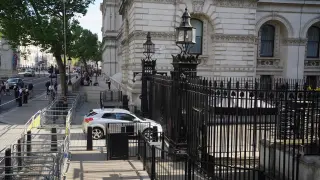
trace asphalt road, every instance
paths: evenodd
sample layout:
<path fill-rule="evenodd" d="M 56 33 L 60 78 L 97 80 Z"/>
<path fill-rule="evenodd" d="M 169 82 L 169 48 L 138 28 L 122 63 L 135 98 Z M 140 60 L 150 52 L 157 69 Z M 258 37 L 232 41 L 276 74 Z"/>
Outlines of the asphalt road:
<path fill-rule="evenodd" d="M 46 90 L 45 83 L 49 81 L 50 81 L 50 79 L 48 75 L 40 75 L 40 78 L 37 74 L 36 77 L 23 77 L 24 84 L 27 85 L 31 82 L 34 86 L 33 91 L 33 97 L 40 95 L 42 95 Z M 11 109 L 17 106 L 17 103 L 16 103 L 13 90 L 11 89 L 10 91 L 11 95 L 5 95 L 2 93 L 1 92 L 1 97 L 0 114 L 10 110 Z M 58 79 L 58 85 L 60 82 L 60 78 L 58 75 L 57 81 Z M 55 78 L 53 78 L 53 82 L 55 82 Z"/>

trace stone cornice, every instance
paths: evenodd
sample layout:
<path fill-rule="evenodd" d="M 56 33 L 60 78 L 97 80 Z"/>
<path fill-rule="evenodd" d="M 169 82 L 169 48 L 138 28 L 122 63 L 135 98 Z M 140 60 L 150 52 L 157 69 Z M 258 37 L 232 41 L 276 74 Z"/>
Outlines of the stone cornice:
<path fill-rule="evenodd" d="M 175 39 L 175 33 L 173 32 L 150 32 L 152 40 L 170 40 L 174 41 Z M 121 44 L 124 44 L 132 41 L 133 40 L 139 39 L 140 40 L 145 39 L 146 41 L 146 37 L 148 32 L 146 31 L 133 31 L 133 32 L 129 34 L 128 38 L 122 40 Z"/>
<path fill-rule="evenodd" d="M 257 7 L 257 0 L 213 0 L 213 5 L 215 6 L 222 7 L 226 7 L 243 8 L 253 8 Z"/>
<path fill-rule="evenodd" d="M 253 35 L 236 35 L 220 34 L 215 34 L 211 36 L 213 42 L 226 42 L 243 43 L 255 43 L 257 41 L 257 37 Z"/>
<path fill-rule="evenodd" d="M 302 39 L 296 38 L 290 38 L 288 39 L 284 39 L 283 42 L 284 45 L 293 46 L 303 46 L 307 44 L 307 40 L 306 38 Z"/>

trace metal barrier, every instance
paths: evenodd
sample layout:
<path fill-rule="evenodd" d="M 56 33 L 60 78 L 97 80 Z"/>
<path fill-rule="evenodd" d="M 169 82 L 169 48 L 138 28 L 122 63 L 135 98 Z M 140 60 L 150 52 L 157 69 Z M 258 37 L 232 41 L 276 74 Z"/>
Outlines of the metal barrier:
<path fill-rule="evenodd" d="M 11 180 L 16 179 L 61 179 L 61 175 L 64 168 L 66 158 L 68 157 L 69 143 L 69 137 L 64 134 L 66 133 L 55 133 L 56 129 L 52 129 L 52 133 L 46 134 L 31 134 L 30 131 L 18 140 L 16 144 L 12 144 L 10 148 L 6 149 L 5 156 L 2 157 L 0 161 L 0 178 Z"/>
<path fill-rule="evenodd" d="M 80 94 L 69 94 L 67 97 L 67 104 L 62 104 L 65 102 L 61 101 L 61 98 L 58 98 L 45 109 L 42 111 L 41 116 L 41 126 L 44 127 L 48 127 L 46 126 L 53 127 L 65 127 L 66 125 L 66 119 L 68 115 L 70 116 L 74 116 L 74 112 L 78 106 L 81 100 Z M 73 117 L 70 118 L 70 121 L 72 122 Z"/>

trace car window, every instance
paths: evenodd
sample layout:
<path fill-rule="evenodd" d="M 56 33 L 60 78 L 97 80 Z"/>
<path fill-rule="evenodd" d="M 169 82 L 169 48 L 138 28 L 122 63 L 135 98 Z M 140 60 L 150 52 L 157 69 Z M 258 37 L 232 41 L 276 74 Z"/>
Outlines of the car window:
<path fill-rule="evenodd" d="M 116 119 L 121 120 L 125 120 L 132 121 L 136 118 L 135 117 L 129 114 L 123 113 L 116 113 Z"/>
<path fill-rule="evenodd" d="M 87 115 L 88 117 L 96 115 L 97 113 L 93 111 L 89 112 Z"/>
<path fill-rule="evenodd" d="M 8 82 L 17 82 L 17 79 L 8 79 Z"/>
<path fill-rule="evenodd" d="M 111 119 L 116 119 L 116 118 L 115 114 L 111 113 L 106 113 L 102 115 L 102 118 Z"/>

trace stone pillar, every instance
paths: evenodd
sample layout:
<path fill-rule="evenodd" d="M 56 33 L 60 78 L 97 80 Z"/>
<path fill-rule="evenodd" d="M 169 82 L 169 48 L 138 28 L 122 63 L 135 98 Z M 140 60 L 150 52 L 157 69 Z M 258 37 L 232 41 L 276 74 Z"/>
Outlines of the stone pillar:
<path fill-rule="evenodd" d="M 287 60 L 284 66 L 284 73 L 283 77 L 285 78 L 296 79 L 303 79 L 304 75 L 304 66 L 305 56 L 306 44 L 307 40 L 305 39 L 285 39 L 283 45 L 288 47 L 287 48 Z"/>

